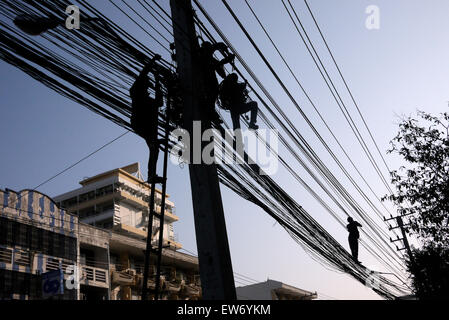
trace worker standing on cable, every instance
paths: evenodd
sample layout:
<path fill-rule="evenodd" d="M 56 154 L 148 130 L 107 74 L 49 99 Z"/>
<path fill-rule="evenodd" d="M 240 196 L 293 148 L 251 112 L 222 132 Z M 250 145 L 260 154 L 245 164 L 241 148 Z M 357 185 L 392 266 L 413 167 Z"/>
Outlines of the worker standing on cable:
<path fill-rule="evenodd" d="M 257 130 L 258 126 L 256 125 L 258 109 L 257 101 L 251 101 L 248 96 L 247 86 L 246 82 L 244 83 L 238 82 L 238 77 L 236 73 L 231 73 L 221 82 L 219 89 L 219 94 L 221 105 L 224 109 L 230 110 L 234 130 L 240 129 L 240 116 L 251 111 L 249 128 L 252 129 Z"/>
<path fill-rule="evenodd" d="M 362 225 L 356 221 L 355 221 L 350 217 L 349 216 L 347 220 L 348 222 L 347 229 L 349 233 L 348 239 L 353 258 L 357 263 L 361 263 L 358 260 L 358 244 L 359 234 L 358 227 L 362 227 Z"/>
<path fill-rule="evenodd" d="M 130 94 L 132 101 L 131 126 L 135 132 L 145 140 L 149 148 L 150 153 L 148 165 L 148 182 L 152 183 L 153 179 L 157 184 L 162 179 L 156 176 L 156 167 L 158 158 L 159 150 L 158 129 L 159 111 L 163 104 L 163 97 L 160 84 L 160 77 L 155 66 L 155 61 L 161 59 L 160 55 L 155 55 L 151 60 L 142 70 L 136 79 L 130 90 Z M 155 89 L 155 94 L 154 98 L 150 97 L 148 90 L 150 88 Z M 153 71 L 155 85 L 152 84 L 148 74 Z"/>
<path fill-rule="evenodd" d="M 208 41 L 204 41 L 201 45 L 199 52 L 200 63 L 204 78 L 208 91 L 204 95 L 206 105 L 205 114 L 210 121 L 221 123 L 219 115 L 215 109 L 215 103 L 218 96 L 219 84 L 216 74 L 217 72 L 223 79 L 225 76 L 224 65 L 233 62 L 235 56 L 228 53 L 227 46 L 221 42 L 213 44 Z M 219 60 L 214 57 L 214 53 L 218 50 L 224 55 L 224 54 L 228 55 L 224 59 Z"/>

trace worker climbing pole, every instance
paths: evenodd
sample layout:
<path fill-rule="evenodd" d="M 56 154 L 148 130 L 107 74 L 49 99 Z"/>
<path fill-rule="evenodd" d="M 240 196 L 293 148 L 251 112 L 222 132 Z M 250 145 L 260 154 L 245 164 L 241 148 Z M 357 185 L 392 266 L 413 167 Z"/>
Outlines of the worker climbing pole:
<path fill-rule="evenodd" d="M 165 114 L 165 134 L 163 139 L 158 139 L 158 132 L 160 113 L 163 103 L 162 81 L 165 80 L 165 88 L 169 91 L 167 83 L 173 83 L 171 74 L 155 62 L 161 58 L 156 54 L 142 70 L 130 90 L 130 94 L 132 99 L 132 108 L 131 123 L 132 127 L 136 133 L 146 140 L 149 150 L 148 173 L 148 182 L 150 186 L 149 209 L 144 271 L 142 289 L 142 299 L 147 300 L 150 255 L 153 251 L 157 256 L 157 267 L 154 291 L 155 300 L 159 298 L 161 261 L 163 241 L 163 230 L 165 207 L 168 153 L 168 135 L 170 131 L 170 114 L 169 101 L 171 100 L 167 95 L 167 106 Z M 162 184 L 161 209 L 159 213 L 156 212 L 155 207 L 156 184 Z M 157 164 L 159 153 L 161 146 L 164 153 L 163 176 L 157 176 Z M 155 217 L 159 219 L 159 225 L 157 229 L 159 233 L 158 245 L 155 249 L 152 245 L 152 240 L 155 234 L 153 226 Z M 153 88 L 155 92 L 154 98 L 149 97 L 148 88 Z M 148 75 L 151 72 L 154 76 L 154 84 L 153 86 Z"/>
<path fill-rule="evenodd" d="M 148 287 L 150 256 L 152 252 L 157 255 L 155 284 L 153 293 L 154 299 L 159 299 L 160 287 L 161 261 L 163 246 L 163 227 L 164 219 L 168 153 L 169 145 L 170 119 L 173 115 L 178 119 L 180 110 L 182 114 L 182 127 L 193 136 L 193 121 L 200 121 L 204 130 L 211 128 L 212 124 L 220 124 L 220 118 L 215 109 L 215 101 L 218 95 L 218 87 L 217 72 L 222 78 L 226 77 L 222 66 L 235 58 L 230 54 L 220 61 L 212 57 L 215 51 L 228 52 L 224 44 L 211 44 L 205 41 L 200 48 L 195 32 L 192 7 L 189 0 L 171 1 L 175 42 L 174 47 L 178 69 L 179 91 L 174 94 L 174 81 L 167 81 L 171 78 L 167 73 L 161 75 L 162 68 L 155 63 L 161 57 L 156 55 L 142 70 L 131 90 L 133 105 L 131 121 L 134 130 L 145 139 L 150 150 L 148 169 L 148 182 L 150 186 L 148 229 L 142 290 L 142 300 L 148 299 Z M 203 299 L 236 299 L 235 287 L 217 171 L 215 164 L 194 164 L 190 160 L 189 165 L 201 281 Z M 163 104 L 163 95 L 161 85 L 161 78 L 165 79 L 164 83 L 167 91 L 164 138 L 158 140 L 158 130 L 160 111 Z M 155 213 L 155 184 L 162 184 L 161 212 Z M 164 155 L 163 174 L 161 178 L 156 173 L 158 155 L 161 144 Z M 159 219 L 159 236 L 157 248 L 153 248 L 152 241 L 154 235 L 153 224 L 155 217 Z M 148 97 L 148 89 L 152 86 L 148 75 L 149 71 L 154 74 L 154 98 Z M 182 111 L 177 106 L 175 95 L 182 101 Z"/>

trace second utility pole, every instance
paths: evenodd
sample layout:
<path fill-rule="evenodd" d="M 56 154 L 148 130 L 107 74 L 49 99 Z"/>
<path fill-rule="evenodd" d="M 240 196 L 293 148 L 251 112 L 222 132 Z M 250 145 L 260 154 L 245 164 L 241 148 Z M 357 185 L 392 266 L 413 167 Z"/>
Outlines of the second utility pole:
<path fill-rule="evenodd" d="M 203 300 L 236 300 L 236 294 L 230 253 L 228 243 L 223 207 L 216 165 L 194 164 L 190 160 L 189 167 L 197 246 Z M 184 127 L 193 139 L 193 121 L 201 121 L 202 131 L 210 128 L 210 121 L 206 121 L 206 108 L 215 108 L 215 105 L 203 105 L 205 100 L 200 97 L 208 90 L 203 75 L 198 55 L 199 46 L 195 31 L 193 9 L 190 0 L 170 0 L 174 34 L 177 66 L 183 102 L 183 119 Z M 188 154 L 193 155 L 192 148 Z"/>

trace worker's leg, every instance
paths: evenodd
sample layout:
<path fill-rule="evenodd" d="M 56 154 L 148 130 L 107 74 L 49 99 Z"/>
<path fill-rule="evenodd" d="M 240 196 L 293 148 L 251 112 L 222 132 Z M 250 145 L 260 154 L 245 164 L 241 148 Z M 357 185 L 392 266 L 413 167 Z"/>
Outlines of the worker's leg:
<path fill-rule="evenodd" d="M 158 121 L 159 117 L 158 110 L 154 105 L 150 105 L 148 109 L 149 113 L 146 119 L 146 126 L 147 132 L 146 141 L 149 148 L 148 176 L 148 181 L 150 182 L 157 177 L 156 171 L 157 169 L 157 164 L 159 153 L 158 128 Z"/>
<path fill-rule="evenodd" d="M 358 239 L 354 237 L 349 237 L 349 243 L 352 255 L 354 260 L 358 262 Z"/>
<path fill-rule="evenodd" d="M 234 130 L 240 129 L 240 117 L 241 113 L 237 110 L 231 110 L 231 117 L 233 125 Z"/>
<path fill-rule="evenodd" d="M 251 124 L 255 124 L 257 122 L 258 106 L 256 101 L 252 101 L 248 103 L 247 102 L 250 111 L 251 113 L 250 122 Z"/>
<path fill-rule="evenodd" d="M 206 96 L 204 100 L 206 104 L 206 117 L 213 122 L 220 124 L 223 122 L 220 117 L 220 116 L 215 107 L 216 100 L 218 95 L 218 90 L 216 93 L 215 91 L 210 93 Z"/>
<path fill-rule="evenodd" d="M 350 236 L 348 239 L 351 252 L 352 255 L 355 260 L 356 258 L 356 252 L 354 242 L 354 238 Z"/>
<path fill-rule="evenodd" d="M 159 148 L 161 143 L 164 143 L 163 139 L 158 139 L 159 117 L 159 108 L 153 103 L 148 106 L 150 114 L 147 120 L 147 132 L 146 141 L 150 151 L 148 167 L 149 174 L 148 175 L 148 182 L 162 183 L 164 182 L 164 178 L 157 175 L 157 163 L 159 155 Z"/>
<path fill-rule="evenodd" d="M 250 129 L 257 129 L 256 122 L 257 122 L 258 106 L 256 101 L 249 101 L 251 102 L 244 103 L 238 106 L 237 109 L 239 114 L 243 114 L 249 112 L 251 113 L 250 118 L 250 123 L 249 125 Z"/>
<path fill-rule="evenodd" d="M 358 260 L 358 239 L 354 240 L 354 258 L 357 262 Z"/>
<path fill-rule="evenodd" d="M 233 144 L 233 148 L 237 155 L 238 154 L 243 154 L 242 150 L 244 150 L 243 143 L 243 139 L 240 128 L 240 116 L 241 114 L 233 109 L 232 111 L 231 109 L 231 117 L 233 125 L 234 131 L 235 140 Z"/>
<path fill-rule="evenodd" d="M 152 139 L 147 139 L 147 144 L 149 148 L 149 152 L 148 171 L 148 181 L 150 182 L 157 176 L 156 172 L 159 153 L 159 143 L 156 138 L 150 138 Z"/>

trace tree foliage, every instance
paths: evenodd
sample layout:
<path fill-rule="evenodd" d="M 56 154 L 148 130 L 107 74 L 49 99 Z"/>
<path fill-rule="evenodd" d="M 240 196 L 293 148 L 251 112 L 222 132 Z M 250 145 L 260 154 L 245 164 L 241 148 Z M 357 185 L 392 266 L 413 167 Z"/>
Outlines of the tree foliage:
<path fill-rule="evenodd" d="M 412 276 L 412 284 L 418 297 L 422 299 L 449 299 L 449 248 L 447 248 L 428 243 L 425 247 L 412 250 L 414 262 L 412 262 L 409 257 L 406 261 L 407 268 Z"/>
<path fill-rule="evenodd" d="M 416 120 L 411 117 L 404 118 L 399 125 L 399 132 L 391 142 L 390 153 L 396 153 L 403 157 L 407 163 L 407 168 L 404 166 L 390 173 L 392 183 L 395 187 L 395 194 L 383 197 L 392 201 L 397 207 L 399 215 L 408 217 L 410 230 L 418 236 L 422 243 L 422 248 L 412 248 L 412 257 L 407 256 L 406 261 L 407 268 L 412 277 L 412 281 L 415 292 L 419 298 L 449 298 L 449 228 L 448 224 L 449 202 L 449 113 L 444 113 L 437 117 L 424 112 L 420 111 Z"/>
<path fill-rule="evenodd" d="M 418 115 L 421 121 L 409 117 L 402 120 L 399 126 L 399 131 L 397 135 L 391 142 L 390 153 L 397 153 L 403 157 L 410 166 L 407 168 L 403 166 L 399 169 L 391 172 L 391 180 L 397 191 L 392 195 L 384 197 L 394 202 L 400 215 L 409 215 L 410 229 L 416 233 L 425 244 L 431 243 L 438 246 L 447 246 L 449 238 L 448 216 L 449 210 L 449 113 L 444 113 L 438 118 L 427 113 L 420 111 Z"/>

